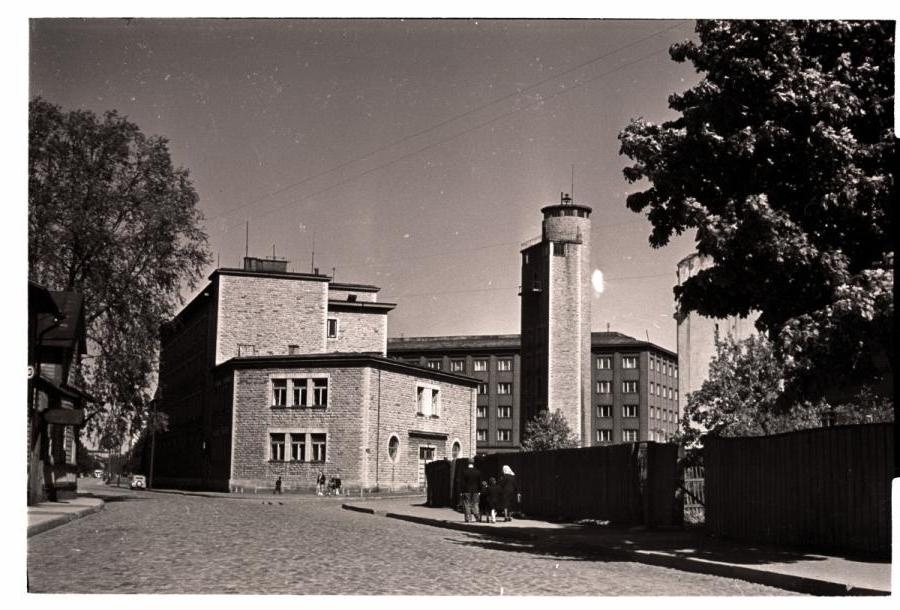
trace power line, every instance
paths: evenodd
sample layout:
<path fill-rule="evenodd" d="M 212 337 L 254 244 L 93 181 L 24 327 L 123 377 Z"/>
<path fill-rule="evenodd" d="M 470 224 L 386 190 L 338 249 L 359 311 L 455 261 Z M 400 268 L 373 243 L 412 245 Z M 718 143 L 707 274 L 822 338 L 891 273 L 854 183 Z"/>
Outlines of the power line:
<path fill-rule="evenodd" d="M 659 35 L 678 28 L 690 22 L 680 21 L 674 25 L 660 30 L 587 61 L 538 82 L 449 118 L 436 124 L 409 135 L 345 162 L 307 177 L 249 201 L 220 214 L 209 217 L 208 221 L 224 218 L 239 210 L 285 192 L 315 179 L 337 171 L 364 160 L 376 154 L 438 129 L 453 122 L 508 99 L 520 96 L 531 90 L 609 57 L 621 51 L 637 45 Z M 341 182 L 303 198 L 306 199 L 341 185 L 350 180 L 355 179 L 404 159 L 411 155 L 406 155 L 370 171 Z M 437 142 L 434 146 L 451 140 L 469 131 L 468 130 L 448 139 Z M 413 155 L 426 150 L 430 146 L 412 153 Z M 547 97 L 552 100 L 558 93 Z M 533 106 L 533 104 L 514 112 Z M 594 78 L 585 82 L 592 82 Z"/>

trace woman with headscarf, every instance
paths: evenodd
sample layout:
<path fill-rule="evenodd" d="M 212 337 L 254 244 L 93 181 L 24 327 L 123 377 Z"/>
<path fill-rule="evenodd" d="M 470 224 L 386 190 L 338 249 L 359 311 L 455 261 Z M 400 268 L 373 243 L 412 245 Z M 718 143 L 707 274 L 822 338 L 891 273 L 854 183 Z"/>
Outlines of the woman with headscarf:
<path fill-rule="evenodd" d="M 515 475 L 511 468 L 507 464 L 502 467 L 502 474 L 500 482 L 502 489 L 502 505 L 504 521 L 512 521 L 510 514 L 517 491 Z"/>

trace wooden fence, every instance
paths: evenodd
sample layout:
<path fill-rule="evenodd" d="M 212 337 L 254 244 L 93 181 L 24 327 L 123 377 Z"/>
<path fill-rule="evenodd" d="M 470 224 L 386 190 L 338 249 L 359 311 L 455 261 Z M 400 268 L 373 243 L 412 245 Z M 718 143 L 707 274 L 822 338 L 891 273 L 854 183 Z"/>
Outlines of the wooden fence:
<path fill-rule="evenodd" d="M 676 446 L 657 443 L 635 443 L 600 447 L 546 451 L 497 454 L 476 458 L 476 465 L 484 479 L 500 476 L 503 465 L 509 465 L 516 474 L 517 485 L 522 498 L 519 510 L 532 517 L 564 520 L 587 519 L 608 520 L 616 524 L 672 525 L 681 524 L 682 506 L 676 492 L 679 483 L 676 465 L 677 451 Z M 429 504 L 433 506 L 457 506 L 459 490 L 458 478 L 466 463 L 465 458 L 455 461 L 432 462 L 426 466 Z"/>
<path fill-rule="evenodd" d="M 758 542 L 832 550 L 890 555 L 890 501 L 893 460 L 893 424 L 863 424 L 806 430 L 765 437 L 707 439 L 704 447 L 706 528 L 711 534 Z"/>
<path fill-rule="evenodd" d="M 705 518 L 705 501 L 704 470 L 702 465 L 684 467 L 683 474 L 684 512 L 684 518 L 687 523 L 696 524 L 703 523 Z"/>

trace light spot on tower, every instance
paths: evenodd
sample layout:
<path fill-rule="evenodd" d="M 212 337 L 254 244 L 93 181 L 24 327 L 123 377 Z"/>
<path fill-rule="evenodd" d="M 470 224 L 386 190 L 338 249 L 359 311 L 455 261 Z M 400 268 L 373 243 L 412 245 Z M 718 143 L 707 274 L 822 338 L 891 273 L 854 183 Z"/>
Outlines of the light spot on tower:
<path fill-rule="evenodd" d="M 594 290 L 596 294 L 602 294 L 604 291 L 604 279 L 603 272 L 596 268 L 591 275 L 591 283 Z"/>

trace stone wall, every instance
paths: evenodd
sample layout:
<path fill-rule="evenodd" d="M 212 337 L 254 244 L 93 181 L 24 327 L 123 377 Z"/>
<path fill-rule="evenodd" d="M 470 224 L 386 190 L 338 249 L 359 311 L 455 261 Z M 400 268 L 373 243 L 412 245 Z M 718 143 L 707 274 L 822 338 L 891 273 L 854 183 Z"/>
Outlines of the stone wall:
<path fill-rule="evenodd" d="M 384 355 L 386 351 L 387 339 L 387 315 L 382 312 L 371 312 L 359 313 L 347 311 L 328 311 L 327 318 L 338 320 L 338 332 L 336 338 L 327 338 L 326 350 L 330 352 L 374 352 Z"/>

